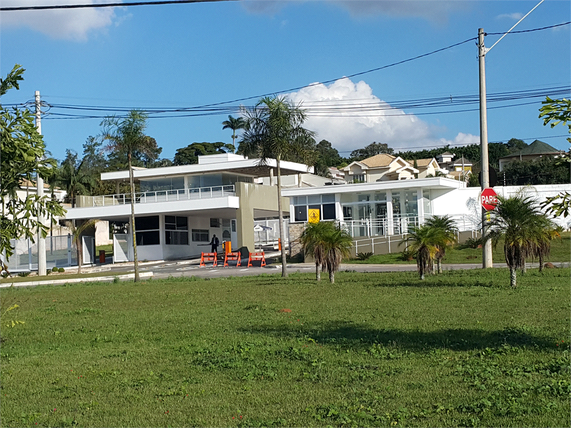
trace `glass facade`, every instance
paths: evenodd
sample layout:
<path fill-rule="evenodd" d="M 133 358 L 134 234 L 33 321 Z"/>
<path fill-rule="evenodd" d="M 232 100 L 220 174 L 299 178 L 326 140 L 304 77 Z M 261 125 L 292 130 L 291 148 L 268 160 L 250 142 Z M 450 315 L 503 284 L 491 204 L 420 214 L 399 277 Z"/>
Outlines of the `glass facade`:
<path fill-rule="evenodd" d="M 309 196 L 303 196 L 293 197 L 292 199 L 294 207 L 294 222 L 306 222 L 308 218 L 308 209 L 319 209 L 320 220 L 336 220 L 335 199 L 335 195 L 311 195 Z"/>

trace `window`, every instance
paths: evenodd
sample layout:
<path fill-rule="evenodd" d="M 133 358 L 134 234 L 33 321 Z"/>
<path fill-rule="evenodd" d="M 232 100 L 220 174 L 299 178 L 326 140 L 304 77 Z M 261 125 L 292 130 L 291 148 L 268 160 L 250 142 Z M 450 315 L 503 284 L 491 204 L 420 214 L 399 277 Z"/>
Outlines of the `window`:
<path fill-rule="evenodd" d="M 294 207 L 294 221 L 299 222 L 306 222 L 308 219 L 308 209 L 318 209 L 320 214 L 320 220 L 336 220 L 335 199 L 335 194 L 329 194 L 327 195 L 315 195 L 296 197 L 293 199 Z"/>
<path fill-rule="evenodd" d="M 213 228 L 219 228 L 220 226 L 220 219 L 218 218 L 210 218 L 210 227 Z"/>
<path fill-rule="evenodd" d="M 365 181 L 365 175 L 363 174 L 356 174 L 354 175 L 353 176 L 353 183 L 364 183 Z"/>
<path fill-rule="evenodd" d="M 209 230 L 197 229 L 193 229 L 192 232 L 192 241 L 197 242 L 210 242 L 209 235 Z"/>
<path fill-rule="evenodd" d="M 188 245 L 188 218 L 186 217 L 165 216 L 165 243 L 168 245 Z"/>
<path fill-rule="evenodd" d="M 148 245 L 159 245 L 160 243 L 159 216 L 150 216 L 148 217 L 139 217 L 135 218 L 135 223 L 136 241 L 137 245 L 145 246 Z"/>

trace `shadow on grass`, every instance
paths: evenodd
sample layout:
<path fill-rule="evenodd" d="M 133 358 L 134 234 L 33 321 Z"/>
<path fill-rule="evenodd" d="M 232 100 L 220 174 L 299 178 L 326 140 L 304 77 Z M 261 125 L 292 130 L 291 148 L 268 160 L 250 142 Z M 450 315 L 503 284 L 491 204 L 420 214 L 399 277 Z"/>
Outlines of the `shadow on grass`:
<path fill-rule="evenodd" d="M 422 331 L 410 331 L 394 329 L 374 329 L 347 322 L 340 321 L 324 323 L 305 328 L 299 325 L 276 326 L 260 326 L 255 328 L 239 329 L 243 332 L 277 337 L 305 339 L 310 338 L 323 345 L 332 345 L 354 350 L 367 349 L 378 344 L 398 349 L 421 352 L 436 349 L 447 349 L 459 351 L 481 350 L 488 348 L 496 348 L 505 346 L 525 348 L 531 348 L 554 349 L 555 339 L 537 335 L 520 328 L 506 328 L 501 330 L 487 331 L 472 329 L 444 329 L 426 332 Z"/>

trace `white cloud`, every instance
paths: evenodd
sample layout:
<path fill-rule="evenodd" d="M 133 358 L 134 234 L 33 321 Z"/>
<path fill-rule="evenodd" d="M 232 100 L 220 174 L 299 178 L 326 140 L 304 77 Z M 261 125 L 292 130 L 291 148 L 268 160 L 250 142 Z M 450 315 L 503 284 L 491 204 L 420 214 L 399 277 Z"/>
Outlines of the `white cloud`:
<path fill-rule="evenodd" d="M 83 41 L 87 39 L 89 33 L 96 31 L 101 31 L 113 24 L 116 18 L 115 8 L 88 8 L 18 11 L 2 12 L 2 26 L 9 27 L 28 27 L 45 34 L 55 39 L 67 39 Z M 56 5 L 77 4 L 77 0 L 34 0 L 33 6 Z M 3 7 L 16 6 L 22 6 L 22 0 L 2 0 Z M 84 0 L 84 3 L 98 3 L 102 0 Z"/>
<path fill-rule="evenodd" d="M 523 14 L 521 13 L 515 12 L 517 13 L 509 13 L 503 14 L 496 16 L 496 19 L 509 19 L 515 21 L 516 21 L 520 20 L 523 16 Z"/>
<path fill-rule="evenodd" d="M 347 78 L 342 78 L 328 86 L 319 83 L 309 86 L 289 95 L 289 99 L 297 104 L 301 103 L 303 108 L 307 111 L 308 119 L 303 126 L 317 133 L 316 140 L 326 139 L 345 156 L 352 150 L 364 147 L 372 142 L 385 143 L 395 150 L 402 150 L 440 147 L 448 144 L 456 146 L 479 142 L 479 137 L 469 134 L 459 133 L 454 140 L 446 140 L 437 136 L 442 129 L 424 122 L 416 116 L 394 108 L 373 94 L 370 86 L 363 81 L 356 83 Z"/>

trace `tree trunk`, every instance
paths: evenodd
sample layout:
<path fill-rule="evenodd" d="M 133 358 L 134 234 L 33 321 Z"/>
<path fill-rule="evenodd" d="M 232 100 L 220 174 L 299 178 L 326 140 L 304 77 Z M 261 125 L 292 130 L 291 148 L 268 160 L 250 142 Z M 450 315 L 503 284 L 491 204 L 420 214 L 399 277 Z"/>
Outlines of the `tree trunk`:
<path fill-rule="evenodd" d="M 511 267 L 510 268 L 510 284 L 512 288 L 516 288 L 516 275 L 517 271 L 515 268 Z"/>
<path fill-rule="evenodd" d="M 281 177 L 280 160 L 280 156 L 276 156 L 277 168 L 277 175 L 278 209 L 279 222 L 280 234 L 281 250 L 282 268 L 282 277 L 287 277 L 287 264 L 285 248 L 285 243 L 284 239 L 285 233 L 283 222 L 283 218 L 281 198 Z"/>
<path fill-rule="evenodd" d="M 136 239 L 135 216 L 135 193 L 133 171 L 131 163 L 131 152 L 128 152 L 128 158 L 129 176 L 130 182 L 131 204 L 131 225 L 133 244 L 134 270 L 134 282 L 139 282 L 140 279 L 138 265 L 137 248 Z"/>
<path fill-rule="evenodd" d="M 329 276 L 330 282 L 332 285 L 335 281 L 335 271 L 332 269 L 329 270 Z"/>
<path fill-rule="evenodd" d="M 542 254 L 540 254 L 539 257 L 539 272 L 542 273 L 543 271 L 543 265 L 544 259 Z"/>
<path fill-rule="evenodd" d="M 438 274 L 442 274 L 443 270 L 442 269 L 442 260 L 443 259 L 439 258 L 437 260 L 437 270 Z"/>
<path fill-rule="evenodd" d="M 317 263 L 316 264 L 316 280 L 319 281 L 321 280 L 321 265 Z"/>

